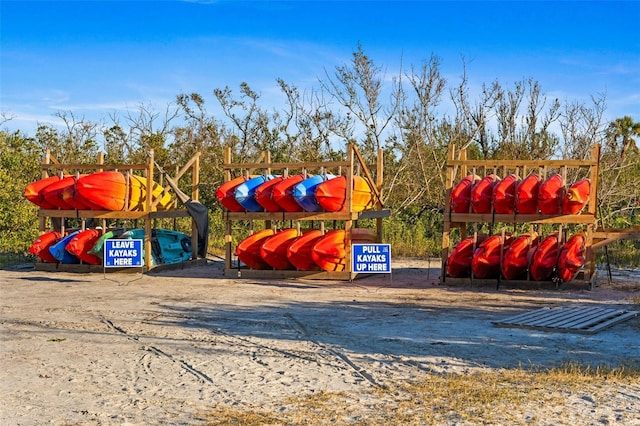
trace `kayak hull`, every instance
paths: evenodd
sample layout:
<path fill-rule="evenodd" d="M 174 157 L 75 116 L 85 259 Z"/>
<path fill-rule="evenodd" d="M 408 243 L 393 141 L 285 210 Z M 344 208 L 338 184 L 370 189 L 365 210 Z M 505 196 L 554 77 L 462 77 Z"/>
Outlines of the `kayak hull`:
<path fill-rule="evenodd" d="M 312 252 L 312 257 L 314 261 L 322 270 L 329 271 L 344 271 L 346 266 L 346 255 L 345 242 L 346 234 L 345 230 L 334 230 L 328 232 L 323 236 L 314 244 Z M 372 243 L 377 241 L 377 234 L 369 229 L 363 228 L 353 228 L 351 235 L 351 243 Z"/>
<path fill-rule="evenodd" d="M 312 255 L 313 247 L 315 244 L 323 235 L 322 230 L 311 230 L 296 238 L 290 244 L 287 249 L 287 258 L 289 261 L 296 269 L 304 271 L 316 271 L 322 269 L 314 262 Z"/>
<path fill-rule="evenodd" d="M 580 270 L 585 265 L 585 245 L 586 239 L 584 233 L 580 232 L 570 237 L 563 246 L 558 259 L 558 276 L 562 282 L 569 282 L 576 278 Z"/>
<path fill-rule="evenodd" d="M 273 268 L 277 270 L 291 270 L 296 268 L 289 260 L 287 256 L 287 251 L 289 246 L 299 235 L 298 229 L 293 228 L 280 230 L 272 236 L 265 240 L 260 249 L 260 257 Z"/>
<path fill-rule="evenodd" d="M 236 249 L 236 254 L 239 260 L 252 269 L 263 270 L 272 268 L 261 256 L 260 250 L 264 242 L 269 238 L 275 234 L 274 230 L 270 228 L 262 230 L 252 234 L 239 243 Z"/>
<path fill-rule="evenodd" d="M 515 209 L 520 214 L 533 214 L 537 213 L 537 202 L 540 183 L 540 178 L 538 174 L 532 173 L 516 185 Z"/>
<path fill-rule="evenodd" d="M 347 211 L 346 198 L 347 180 L 346 176 L 340 176 L 323 182 L 318 185 L 315 192 L 315 197 L 320 207 L 326 211 L 333 212 L 343 212 Z M 352 211 L 360 212 L 373 205 L 373 191 L 367 180 L 360 176 L 353 176 L 352 203 Z"/>
<path fill-rule="evenodd" d="M 473 186 L 480 181 L 480 177 L 476 175 L 468 175 L 455 185 L 451 191 L 450 200 L 451 211 L 455 213 L 467 213 L 470 211 L 471 193 Z"/>

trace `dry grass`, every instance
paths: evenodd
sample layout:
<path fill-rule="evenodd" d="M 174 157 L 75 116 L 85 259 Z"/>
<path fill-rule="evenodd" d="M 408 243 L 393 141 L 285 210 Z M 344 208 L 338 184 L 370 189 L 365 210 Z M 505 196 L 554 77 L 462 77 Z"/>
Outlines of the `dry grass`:
<path fill-rule="evenodd" d="M 263 408 L 256 410 L 225 407 L 216 407 L 205 416 L 208 425 L 381 425 L 431 425 L 450 424 L 465 425 L 488 424 L 545 424 L 538 416 L 546 410 L 552 413 L 552 417 L 564 415 L 569 419 L 576 414 L 567 412 L 566 401 L 571 395 L 588 395 L 588 398 L 605 399 L 616 395 L 609 395 L 616 386 L 634 385 L 640 378 L 640 365 L 630 365 L 613 369 L 607 368 L 593 368 L 572 364 L 567 364 L 559 368 L 541 371 L 519 369 L 465 374 L 426 374 L 409 383 L 396 383 L 359 394 L 325 392 L 286 399 L 270 410 Z"/>

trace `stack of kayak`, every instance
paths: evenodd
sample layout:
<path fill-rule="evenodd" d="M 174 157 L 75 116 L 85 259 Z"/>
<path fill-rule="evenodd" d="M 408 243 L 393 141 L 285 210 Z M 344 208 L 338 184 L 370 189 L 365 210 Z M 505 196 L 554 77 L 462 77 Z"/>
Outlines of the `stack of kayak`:
<path fill-rule="evenodd" d="M 28 251 L 38 257 L 41 261 L 49 263 L 102 265 L 103 260 L 104 242 L 108 239 L 144 239 L 144 229 L 116 229 L 105 232 L 99 228 L 90 228 L 83 230 L 75 230 L 67 232 L 64 235 L 57 231 L 46 232 L 39 236 L 30 247 Z M 176 231 L 164 229 L 152 229 L 151 241 L 152 251 L 152 266 L 163 264 L 168 264 L 184 262 L 190 260 L 192 256 L 191 237 Z"/>
<path fill-rule="evenodd" d="M 346 212 L 348 208 L 346 201 L 347 178 L 343 176 L 337 176 L 327 173 L 314 175 L 299 174 L 287 177 L 276 175 L 242 176 L 226 182 L 217 189 L 216 196 L 220 203 L 228 210 L 232 212 Z M 367 179 L 357 176 L 353 176 L 352 203 L 352 211 L 362 211 L 373 206 L 373 191 Z"/>
<path fill-rule="evenodd" d="M 145 211 L 147 207 L 147 199 L 150 191 L 155 202 L 156 198 L 160 198 L 153 210 L 168 210 L 172 204 L 171 196 L 157 182 L 150 182 L 153 190 L 149 191 L 149 182 L 147 178 L 115 171 L 103 171 L 89 174 L 66 176 L 53 176 L 41 179 L 30 184 L 25 188 L 24 193 L 25 198 L 43 209 L 82 210 L 137 211 Z"/>
<path fill-rule="evenodd" d="M 240 242 L 235 250 L 239 260 L 251 269 L 264 270 L 273 269 L 278 270 L 323 271 L 344 271 L 346 265 L 345 230 L 334 230 L 324 233 L 320 230 L 299 231 L 292 228 L 277 231 L 269 228 L 254 233 Z M 351 233 L 351 243 L 371 243 L 376 242 L 377 236 L 374 231 L 364 228 L 352 228 Z"/>
<path fill-rule="evenodd" d="M 560 241 L 558 232 L 552 233 L 543 238 L 534 232 L 515 237 L 511 236 L 495 235 L 490 236 L 480 235 L 464 239 L 454 247 L 448 258 L 446 268 L 448 275 L 454 278 L 464 278 L 472 276 L 476 278 L 503 278 L 509 280 L 525 280 L 528 276 L 534 281 L 544 281 L 559 279 L 562 283 L 574 280 L 585 262 L 585 235 L 582 231 L 573 235 L 564 242 Z"/>
<path fill-rule="evenodd" d="M 585 178 L 567 187 L 561 175 L 555 174 L 543 179 L 537 173 L 532 173 L 521 180 L 513 173 L 501 179 L 496 174 L 491 174 L 482 178 L 474 174 L 468 175 L 456 184 L 452 189 L 450 197 L 451 212 L 456 213 L 536 214 L 555 215 L 579 214 L 588 202 L 590 189 L 590 180 Z"/>

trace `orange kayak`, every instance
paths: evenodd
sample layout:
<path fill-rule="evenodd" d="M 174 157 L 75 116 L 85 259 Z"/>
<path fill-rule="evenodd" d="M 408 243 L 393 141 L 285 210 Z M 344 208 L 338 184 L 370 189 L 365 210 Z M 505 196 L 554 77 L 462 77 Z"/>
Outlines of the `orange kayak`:
<path fill-rule="evenodd" d="M 562 282 L 572 281 L 578 274 L 580 269 L 584 266 L 585 260 L 585 245 L 586 239 L 584 233 L 580 232 L 568 238 L 561 251 L 558 261 L 558 274 Z"/>
<path fill-rule="evenodd" d="M 56 231 L 51 231 L 40 235 L 28 249 L 29 253 L 38 256 L 42 261 L 52 263 L 56 263 L 59 261 L 50 253 L 49 248 L 61 240 L 62 236 L 60 232 Z"/>
<path fill-rule="evenodd" d="M 76 234 L 65 246 L 65 250 L 78 258 L 85 263 L 94 265 L 98 265 L 102 264 L 102 259 L 92 254 L 88 253 L 103 234 L 99 229 L 87 229 Z"/>
<path fill-rule="evenodd" d="M 451 211 L 455 213 L 465 213 L 469 212 L 471 196 L 471 191 L 473 186 L 481 180 L 478 175 L 468 175 L 452 188 L 450 199 Z"/>
<path fill-rule="evenodd" d="M 236 253 L 239 259 L 251 269 L 271 269 L 271 267 L 261 256 L 260 249 L 264 242 L 269 238 L 274 235 L 275 231 L 270 228 L 253 233 L 249 236 L 239 243 L 236 249 Z"/>
<path fill-rule="evenodd" d="M 324 235 L 321 230 L 311 230 L 294 239 L 288 247 L 287 252 L 287 258 L 291 264 L 295 266 L 296 269 L 306 271 L 320 270 L 321 269 L 314 261 L 312 255 L 313 245 Z"/>
<path fill-rule="evenodd" d="M 312 254 L 312 258 L 316 264 L 326 271 L 344 271 L 346 264 L 346 257 L 345 242 L 346 234 L 344 230 L 334 230 L 328 232 L 317 241 L 313 247 Z M 363 228 L 352 228 L 351 243 L 372 243 L 377 241 L 377 234 L 369 229 Z"/>
<path fill-rule="evenodd" d="M 500 180 L 498 176 L 494 174 L 491 174 L 481 179 L 471 190 L 471 205 L 473 213 L 491 213 L 493 189 Z"/>
<path fill-rule="evenodd" d="M 216 197 L 221 204 L 228 210 L 232 212 L 243 212 L 246 210 L 235 200 L 235 189 L 253 176 L 249 177 L 241 176 L 233 179 L 224 183 L 217 189 L 216 193 Z"/>
<path fill-rule="evenodd" d="M 305 179 L 310 175 L 297 174 L 289 177 L 279 182 L 273 187 L 272 196 L 272 200 L 278 204 L 283 211 L 290 212 L 302 212 L 303 208 L 296 202 L 293 196 L 293 188 Z"/>
<path fill-rule="evenodd" d="M 265 240 L 260 249 L 261 258 L 273 268 L 279 270 L 284 270 L 295 269 L 294 265 L 288 260 L 287 253 L 288 248 L 295 238 L 299 236 L 298 230 L 294 228 L 280 230 L 272 236 Z"/>
<path fill-rule="evenodd" d="M 530 274 L 533 279 L 537 281 L 543 281 L 551 279 L 552 276 L 557 264 L 559 252 L 560 250 L 558 242 L 558 232 L 549 235 L 540 242 L 533 255 L 530 267 Z"/>
<path fill-rule="evenodd" d="M 515 200 L 516 188 L 518 181 L 516 174 L 510 174 L 497 183 L 496 184 L 493 189 L 492 197 L 494 213 L 499 214 L 513 214 L 515 211 Z"/>
<path fill-rule="evenodd" d="M 316 186 L 315 197 L 319 205 L 325 210 L 331 212 L 347 212 L 346 199 L 347 180 L 346 176 L 339 176 L 323 182 Z M 352 211 L 359 212 L 364 210 L 372 205 L 373 201 L 373 191 L 367 179 L 360 176 L 353 176 L 352 205 Z"/>
<path fill-rule="evenodd" d="M 540 178 L 538 174 L 532 173 L 516 185 L 516 211 L 520 214 L 533 214 L 537 213 L 537 201 L 540 182 Z"/>
<path fill-rule="evenodd" d="M 585 206 L 589 200 L 590 186 L 590 179 L 583 179 L 577 182 L 567 189 L 566 193 L 562 201 L 562 214 L 578 214 Z"/>
<path fill-rule="evenodd" d="M 270 212 L 276 212 L 283 211 L 282 207 L 273 199 L 273 192 L 275 185 L 276 185 L 284 180 L 284 176 L 276 176 L 276 177 L 263 183 L 255 189 L 254 198 L 257 203 L 263 207 L 265 211 Z"/>
<path fill-rule="evenodd" d="M 474 237 L 468 237 L 459 242 L 450 253 L 447 261 L 446 270 L 448 275 L 454 278 L 465 278 L 470 276 L 472 259 L 476 246 L 480 244 L 487 237 L 483 235 L 477 235 L 477 241 L 474 241 Z"/>
<path fill-rule="evenodd" d="M 514 238 L 504 252 L 501 268 L 502 275 L 506 280 L 526 279 L 527 275 L 527 270 L 537 247 L 538 241 L 537 233 L 525 234 L 518 237 Z"/>
<path fill-rule="evenodd" d="M 58 208 L 57 206 L 49 203 L 44 199 L 44 194 L 43 192 L 46 187 L 61 180 L 61 178 L 57 175 L 41 179 L 31 183 L 25 187 L 23 194 L 27 200 L 40 207 L 44 209 L 54 209 Z"/>
<path fill-rule="evenodd" d="M 500 264 L 502 251 L 508 247 L 511 239 L 509 236 L 503 239 L 502 235 L 494 235 L 487 238 L 478 245 L 472 256 L 471 263 L 471 269 L 474 277 L 479 278 L 497 278 L 500 274 Z"/>
<path fill-rule="evenodd" d="M 563 189 L 564 187 L 562 176 L 559 174 L 553 174 L 542 182 L 539 187 L 538 194 L 538 208 L 540 213 L 548 215 L 560 214 L 561 213 Z"/>
<path fill-rule="evenodd" d="M 101 208 L 99 206 L 95 205 L 85 198 L 78 192 L 76 188 L 77 179 L 74 175 L 74 184 L 67 186 L 62 190 L 61 195 L 62 199 L 64 203 L 69 205 L 73 208 L 79 210 L 98 210 Z"/>
<path fill-rule="evenodd" d="M 76 189 L 82 197 L 104 210 L 117 211 L 124 210 L 128 197 L 128 187 L 126 175 L 120 172 L 112 171 L 104 171 L 87 175 L 78 180 L 76 184 Z"/>

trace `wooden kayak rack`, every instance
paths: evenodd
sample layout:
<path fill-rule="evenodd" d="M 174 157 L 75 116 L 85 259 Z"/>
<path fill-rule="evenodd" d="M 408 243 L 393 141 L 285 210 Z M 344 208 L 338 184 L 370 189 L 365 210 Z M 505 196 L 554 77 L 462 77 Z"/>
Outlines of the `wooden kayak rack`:
<path fill-rule="evenodd" d="M 600 146 L 596 145 L 591 149 L 589 159 L 581 160 L 568 159 L 558 160 L 468 160 L 466 150 L 457 151 L 452 143 L 448 148 L 446 170 L 444 220 L 441 259 L 441 284 L 463 284 L 494 285 L 498 287 L 502 284 L 518 286 L 544 285 L 550 281 L 516 280 L 507 280 L 499 278 L 485 279 L 471 278 L 454 278 L 446 275 L 446 266 L 451 246 L 451 233 L 453 229 L 459 229 L 461 238 L 465 238 L 469 233 L 468 225 L 472 226 L 475 234 L 478 224 L 489 224 L 491 229 L 500 229 L 510 225 L 529 224 L 532 231 L 544 224 L 549 224 L 562 235 L 563 228 L 569 225 L 575 225 L 583 228 L 585 235 L 585 266 L 574 281 L 587 284 L 590 290 L 595 283 L 594 229 L 597 221 L 597 200 L 600 152 Z M 581 173 L 591 181 L 588 203 L 580 214 L 565 214 L 551 215 L 535 214 L 455 213 L 451 211 L 450 200 L 451 191 L 456 183 L 469 174 L 477 174 L 481 177 L 493 173 L 503 176 L 513 173 L 522 178 L 535 171 L 539 173 L 543 179 L 552 173 L 560 173 L 565 183 L 569 174 L 576 176 Z M 555 280 L 556 288 L 561 284 Z"/>
<path fill-rule="evenodd" d="M 61 164 L 47 149 L 41 166 L 43 178 L 59 173 L 67 175 L 83 171 L 96 172 L 111 170 L 132 173 L 136 170 L 153 181 L 163 185 L 163 191 L 158 197 L 146 197 L 146 206 L 144 211 L 77 210 L 43 209 L 38 210 L 39 230 L 41 234 L 53 228 L 53 220 L 57 219 L 60 224 L 60 229 L 64 233 L 65 219 L 80 219 L 80 229 L 84 230 L 88 219 L 100 219 L 103 233 L 107 231 L 107 219 L 143 220 L 145 233 L 144 244 L 144 268 L 105 268 L 101 265 L 50 263 L 38 261 L 35 266 L 36 270 L 49 271 L 84 272 L 100 272 L 104 271 L 119 272 L 146 272 L 152 269 L 172 269 L 184 267 L 186 263 L 151 265 L 152 247 L 151 238 L 153 219 L 189 217 L 188 210 L 181 208 L 177 208 L 177 200 L 170 185 L 164 184 L 164 177 L 154 160 L 154 153 L 152 149 L 148 153 L 146 163 L 136 164 L 104 164 L 104 153 L 98 153 L 97 163 L 91 164 Z M 199 151 L 170 179 L 177 183 L 182 176 L 191 169 L 192 178 L 190 194 L 192 200 L 198 200 L 199 189 Z M 195 222 L 191 220 L 192 259 L 189 263 L 199 264 L 206 260 L 197 258 L 198 234 Z M 172 196 L 173 208 L 161 211 L 152 211 L 166 192 Z M 51 226 L 47 224 L 47 219 L 51 219 Z"/>
<path fill-rule="evenodd" d="M 335 171 L 346 176 L 347 184 L 346 204 L 349 208 L 344 212 L 233 212 L 224 210 L 222 214 L 225 224 L 225 264 L 224 275 L 245 278 L 297 278 L 320 279 L 353 280 L 357 274 L 352 270 L 350 237 L 354 222 L 360 219 L 376 219 L 377 242 L 380 242 L 382 237 L 382 218 L 390 216 L 390 211 L 383 208 L 382 195 L 383 169 L 382 150 L 378 150 L 375 178 L 370 172 L 360 152 L 355 144 L 347 144 L 347 159 L 343 161 L 295 162 L 272 162 L 269 150 L 262 152 L 257 161 L 250 163 L 233 163 L 231 150 L 228 146 L 224 152 L 224 182 L 232 180 L 232 171 L 240 172 L 234 176 L 251 175 L 258 171 L 265 174 L 271 174 L 275 171 L 281 171 L 284 176 L 304 171 L 320 170 L 325 171 Z M 320 221 L 320 229 L 324 229 L 324 221 L 343 221 L 345 232 L 346 265 L 344 271 L 259 270 L 240 267 L 240 262 L 236 260 L 236 266 L 233 265 L 234 249 L 233 224 L 238 221 L 249 221 L 249 228 L 253 229 L 253 221 L 264 221 L 264 228 L 271 228 L 276 221 L 288 221 L 295 222 L 295 227 L 301 228 L 300 222 Z M 352 211 L 352 200 L 353 178 L 356 168 L 359 168 L 360 174 L 368 180 L 375 193 L 376 200 L 373 209 L 357 212 Z"/>

